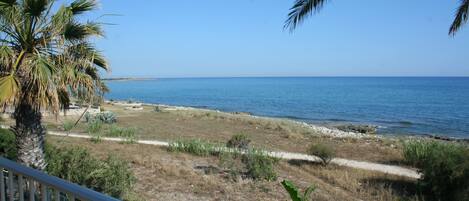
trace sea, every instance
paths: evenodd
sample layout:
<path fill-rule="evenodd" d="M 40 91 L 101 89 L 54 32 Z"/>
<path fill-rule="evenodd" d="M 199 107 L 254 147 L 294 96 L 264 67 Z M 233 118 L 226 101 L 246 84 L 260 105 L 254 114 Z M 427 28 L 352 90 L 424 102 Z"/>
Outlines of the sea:
<path fill-rule="evenodd" d="M 360 124 L 378 125 L 378 134 L 387 135 L 434 135 L 469 139 L 469 77 L 255 77 L 237 78 L 172 78 L 122 81 L 107 81 L 110 92 L 104 96 L 108 99 L 142 101 L 142 102 L 213 109 L 230 112 L 247 112 L 254 115 L 285 118 L 322 125 Z"/>

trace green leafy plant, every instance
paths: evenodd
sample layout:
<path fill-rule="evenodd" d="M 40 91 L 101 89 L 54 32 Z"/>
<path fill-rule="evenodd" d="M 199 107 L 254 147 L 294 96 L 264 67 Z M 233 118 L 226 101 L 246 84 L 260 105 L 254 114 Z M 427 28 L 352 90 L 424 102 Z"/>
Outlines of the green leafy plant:
<path fill-rule="evenodd" d="M 108 124 L 112 124 L 117 122 L 117 118 L 116 114 L 110 111 L 105 111 L 93 115 L 88 112 L 85 115 L 85 121 L 89 123 L 92 122 L 96 121 L 100 121 L 103 123 Z"/>
<path fill-rule="evenodd" d="M 61 178 L 87 187 L 97 191 L 102 192 L 117 198 L 123 198 L 127 192 L 131 192 L 135 182 L 135 178 L 127 162 L 124 161 L 114 156 L 110 155 L 103 160 L 93 157 L 86 149 L 78 147 L 68 148 L 58 148 L 48 145 L 46 147 L 46 159 L 48 164 L 46 171 L 50 174 Z"/>
<path fill-rule="evenodd" d="M 310 155 L 318 157 L 323 165 L 328 165 L 330 162 L 335 156 L 336 152 L 334 151 L 336 150 L 331 147 L 321 143 L 316 143 L 318 144 L 313 144 L 308 148 L 307 153 Z"/>
<path fill-rule="evenodd" d="M 243 134 L 235 134 L 237 135 L 233 135 L 229 141 L 227 142 L 226 146 L 230 148 L 247 149 L 249 148 L 249 144 L 251 141 L 248 137 L 247 135 Z"/>
<path fill-rule="evenodd" d="M 299 190 L 291 181 L 287 180 L 283 180 L 281 183 L 284 188 L 288 193 L 292 201 L 306 201 L 311 200 L 310 198 L 312 193 L 315 191 L 315 187 L 312 185 L 307 188 L 303 194 L 301 194 Z"/>
<path fill-rule="evenodd" d="M 427 196 L 437 198 L 437 200 L 459 201 L 464 200 L 469 200 L 469 149 L 467 146 L 459 144 L 447 142 L 423 141 L 412 141 L 404 143 L 403 154 L 407 162 L 416 166 L 422 174 L 422 177 L 419 181 L 419 185 L 422 190 Z"/>
<path fill-rule="evenodd" d="M 277 176 L 274 166 L 280 159 L 269 156 L 265 151 L 253 149 L 249 149 L 246 153 L 242 155 L 242 162 L 244 163 L 247 170 L 247 175 L 253 179 L 257 179 L 271 181 L 276 180 Z"/>
<path fill-rule="evenodd" d="M 17 156 L 17 149 L 15 145 L 15 137 L 14 133 L 7 129 L 0 128 L 0 155 L 11 160 L 15 160 Z"/>

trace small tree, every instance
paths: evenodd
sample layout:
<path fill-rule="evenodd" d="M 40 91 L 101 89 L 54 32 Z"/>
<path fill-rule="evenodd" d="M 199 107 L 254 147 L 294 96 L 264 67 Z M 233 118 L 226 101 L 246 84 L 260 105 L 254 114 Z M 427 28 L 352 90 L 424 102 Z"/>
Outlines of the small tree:
<path fill-rule="evenodd" d="M 318 157 L 323 165 L 328 165 L 333 158 L 334 158 L 336 154 L 335 149 L 330 146 L 328 146 L 324 144 L 319 143 L 317 144 L 313 144 L 308 148 L 307 153 L 310 155 Z"/>

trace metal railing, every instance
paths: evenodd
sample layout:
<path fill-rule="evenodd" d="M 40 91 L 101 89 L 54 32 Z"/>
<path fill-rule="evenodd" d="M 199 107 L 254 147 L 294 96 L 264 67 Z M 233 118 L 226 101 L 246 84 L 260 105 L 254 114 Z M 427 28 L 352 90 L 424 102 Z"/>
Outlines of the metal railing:
<path fill-rule="evenodd" d="M 0 156 L 0 201 L 22 201 L 26 200 L 33 201 L 74 201 L 78 200 L 85 201 L 117 201 L 119 200 L 95 191 L 47 174 L 43 172 L 24 166 L 4 158 Z"/>

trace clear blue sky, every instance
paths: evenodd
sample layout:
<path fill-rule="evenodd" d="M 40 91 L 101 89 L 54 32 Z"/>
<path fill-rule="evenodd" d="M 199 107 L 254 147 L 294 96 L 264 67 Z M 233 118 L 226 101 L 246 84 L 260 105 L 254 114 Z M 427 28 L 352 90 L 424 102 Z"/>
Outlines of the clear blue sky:
<path fill-rule="evenodd" d="M 293 33 L 283 31 L 282 26 L 293 0 L 176 0 L 101 0 L 100 10 L 93 15 L 110 14 L 120 15 L 102 17 L 99 21 L 116 24 L 105 26 L 106 38 L 97 40 L 97 45 L 108 58 L 112 66 L 112 72 L 104 77 L 203 77 L 226 76 L 469 76 L 469 25 L 464 28 L 454 37 L 448 37 L 447 32 L 459 2 L 458 0 L 352 0 L 331 0 L 319 14 L 311 17 Z"/>

